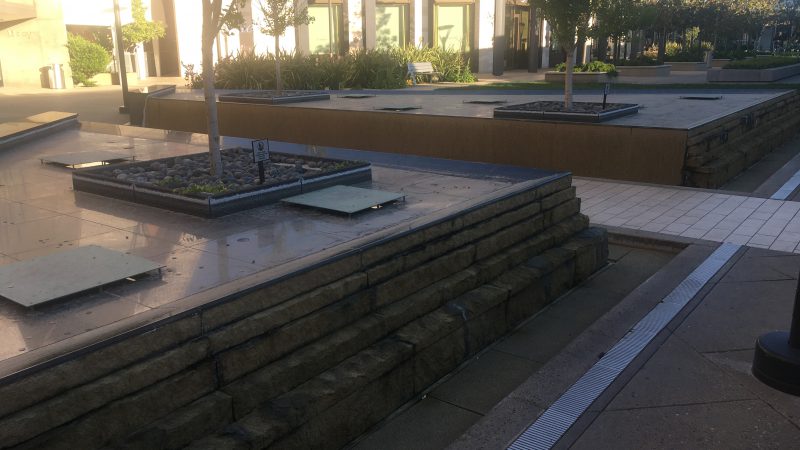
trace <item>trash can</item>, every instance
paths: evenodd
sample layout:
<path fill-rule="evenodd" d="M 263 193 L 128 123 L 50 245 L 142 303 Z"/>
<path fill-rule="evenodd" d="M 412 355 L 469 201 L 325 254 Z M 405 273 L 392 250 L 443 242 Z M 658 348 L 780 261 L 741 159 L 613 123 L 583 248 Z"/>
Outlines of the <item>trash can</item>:
<path fill-rule="evenodd" d="M 64 89 L 65 87 L 63 65 L 59 63 L 54 63 L 44 68 L 47 70 L 47 87 L 51 89 Z"/>

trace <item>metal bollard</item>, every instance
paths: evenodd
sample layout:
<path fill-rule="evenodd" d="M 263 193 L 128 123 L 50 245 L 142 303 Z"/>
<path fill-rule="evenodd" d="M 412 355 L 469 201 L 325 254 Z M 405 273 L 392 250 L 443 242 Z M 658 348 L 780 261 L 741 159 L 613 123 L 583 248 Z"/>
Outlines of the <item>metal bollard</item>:
<path fill-rule="evenodd" d="M 800 279 L 798 279 L 798 287 L 795 293 L 795 300 L 790 331 L 777 331 L 764 334 L 758 337 L 756 341 L 752 372 L 759 380 L 776 389 L 793 395 L 800 396 Z"/>

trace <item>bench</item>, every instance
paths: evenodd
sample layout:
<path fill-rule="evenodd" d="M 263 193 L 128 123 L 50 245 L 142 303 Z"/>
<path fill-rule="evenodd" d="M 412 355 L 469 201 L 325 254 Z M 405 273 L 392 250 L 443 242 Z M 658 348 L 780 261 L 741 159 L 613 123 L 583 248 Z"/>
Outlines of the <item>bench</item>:
<path fill-rule="evenodd" d="M 432 63 L 428 62 L 409 62 L 407 66 L 408 68 L 408 74 L 411 78 L 413 85 L 416 85 L 416 75 L 428 75 L 430 80 L 433 81 L 433 76 L 439 77 L 440 73 L 434 70 Z"/>

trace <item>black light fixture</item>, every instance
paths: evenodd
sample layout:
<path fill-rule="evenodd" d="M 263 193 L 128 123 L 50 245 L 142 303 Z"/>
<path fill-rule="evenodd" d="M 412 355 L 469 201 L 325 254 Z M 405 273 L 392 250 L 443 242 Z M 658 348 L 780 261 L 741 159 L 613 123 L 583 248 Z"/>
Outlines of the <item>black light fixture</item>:
<path fill-rule="evenodd" d="M 119 0 L 113 0 L 116 40 L 116 46 L 119 68 L 119 75 L 123 98 L 123 105 L 119 107 L 119 111 L 121 114 L 128 113 L 127 96 L 128 92 L 127 71 L 124 55 L 122 28 L 120 14 Z"/>

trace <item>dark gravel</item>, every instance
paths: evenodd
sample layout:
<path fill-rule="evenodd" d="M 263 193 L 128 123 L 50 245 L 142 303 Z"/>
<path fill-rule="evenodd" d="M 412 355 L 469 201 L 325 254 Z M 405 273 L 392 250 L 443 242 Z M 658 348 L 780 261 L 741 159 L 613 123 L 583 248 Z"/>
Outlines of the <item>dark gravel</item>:
<path fill-rule="evenodd" d="M 222 149 L 223 176 L 218 180 L 211 176 L 208 152 L 116 166 L 102 170 L 92 169 L 95 174 L 144 186 L 165 188 L 182 194 L 188 190 L 194 193 L 208 194 L 240 191 L 259 186 L 258 165 L 252 161 L 252 153 L 248 148 Z M 280 183 L 341 169 L 358 164 L 352 161 L 322 160 L 300 157 L 293 155 L 270 153 L 270 161 L 265 162 L 265 184 Z M 214 188 L 203 189 L 210 186 Z"/>
<path fill-rule="evenodd" d="M 525 111 L 548 112 L 565 112 L 595 114 L 615 110 L 633 106 L 629 104 L 606 103 L 605 110 L 601 102 L 573 102 L 572 109 L 565 109 L 563 101 L 538 101 L 523 104 L 503 106 L 501 110 L 512 111 Z"/>

